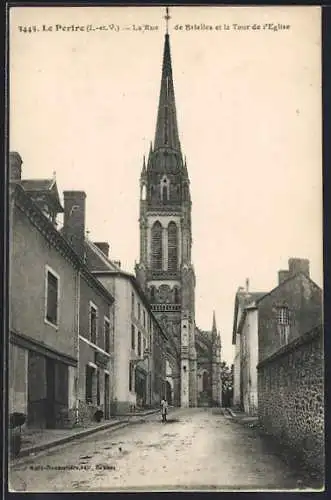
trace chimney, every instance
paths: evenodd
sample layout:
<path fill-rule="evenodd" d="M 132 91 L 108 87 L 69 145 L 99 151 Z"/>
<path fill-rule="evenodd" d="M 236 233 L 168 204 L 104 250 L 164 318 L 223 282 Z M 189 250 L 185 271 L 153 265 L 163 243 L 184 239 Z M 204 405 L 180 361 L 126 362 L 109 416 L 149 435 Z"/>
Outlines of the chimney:
<path fill-rule="evenodd" d="M 300 272 L 304 273 L 305 275 L 309 277 L 310 275 L 309 264 L 309 260 L 307 259 L 294 258 L 290 258 L 288 262 L 289 268 L 289 275 L 292 276 L 296 275 Z"/>
<path fill-rule="evenodd" d="M 85 205 L 86 193 L 82 191 L 64 191 L 64 216 L 63 233 L 75 252 L 76 252 L 81 259 L 83 259 L 85 255 Z"/>
<path fill-rule="evenodd" d="M 246 292 L 249 292 L 249 278 L 246 278 L 245 284 L 246 290 Z"/>
<path fill-rule="evenodd" d="M 23 161 L 22 160 L 21 156 L 16 152 L 10 152 L 9 155 L 9 166 L 10 180 L 14 181 L 21 180 L 22 166 Z"/>
<path fill-rule="evenodd" d="M 115 260 L 111 261 L 118 267 L 121 268 L 121 261 Z"/>
<path fill-rule="evenodd" d="M 278 273 L 278 285 L 279 285 L 287 279 L 289 278 L 289 274 L 290 275 L 288 270 L 279 270 Z"/>
<path fill-rule="evenodd" d="M 102 252 L 106 257 L 109 257 L 109 251 L 110 247 L 108 243 L 106 242 L 94 242 L 94 243 Z"/>

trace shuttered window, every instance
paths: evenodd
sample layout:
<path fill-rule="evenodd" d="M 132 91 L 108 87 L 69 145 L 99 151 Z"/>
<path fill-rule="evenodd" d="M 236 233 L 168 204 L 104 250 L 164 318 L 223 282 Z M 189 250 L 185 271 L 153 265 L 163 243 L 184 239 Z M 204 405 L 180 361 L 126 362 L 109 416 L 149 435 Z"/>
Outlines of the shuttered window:
<path fill-rule="evenodd" d="M 176 224 L 174 222 L 170 222 L 169 226 L 168 227 L 168 270 L 171 271 L 175 271 L 177 270 L 178 262 L 178 233 Z"/>
<path fill-rule="evenodd" d="M 58 279 L 51 271 L 47 271 L 47 292 L 46 317 L 47 321 L 51 322 L 52 324 L 57 325 L 58 323 Z"/>
<path fill-rule="evenodd" d="M 162 270 L 162 227 L 159 222 L 155 222 L 152 228 L 151 235 L 151 242 L 152 246 L 151 250 L 152 262 L 152 269 L 157 270 Z"/>

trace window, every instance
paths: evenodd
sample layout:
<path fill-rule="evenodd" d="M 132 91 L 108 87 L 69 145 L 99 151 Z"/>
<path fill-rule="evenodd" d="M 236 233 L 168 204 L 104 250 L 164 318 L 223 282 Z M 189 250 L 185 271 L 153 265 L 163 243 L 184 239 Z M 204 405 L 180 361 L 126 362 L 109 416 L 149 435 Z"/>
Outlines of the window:
<path fill-rule="evenodd" d="M 174 300 L 177 305 L 180 302 L 179 297 L 179 291 L 177 287 L 175 287 L 174 292 Z"/>
<path fill-rule="evenodd" d="M 144 185 L 146 184 L 142 185 L 141 194 L 141 198 L 144 202 L 146 199 L 146 185 Z"/>
<path fill-rule="evenodd" d="M 168 192 L 167 185 L 163 185 L 162 190 L 162 198 L 164 203 L 167 202 L 168 194 Z"/>
<path fill-rule="evenodd" d="M 138 319 L 140 322 L 141 314 L 141 306 L 139 302 L 138 303 Z"/>
<path fill-rule="evenodd" d="M 289 316 L 289 311 L 288 307 L 284 306 L 283 307 L 279 307 L 277 310 L 277 318 L 278 328 L 280 339 L 280 345 L 282 346 L 286 344 L 287 344 L 288 340 L 289 332 L 289 323 L 290 325 Z"/>
<path fill-rule="evenodd" d="M 86 367 L 86 388 L 85 392 L 86 398 L 86 403 L 92 403 L 93 401 L 93 382 L 94 368 L 88 365 Z"/>
<path fill-rule="evenodd" d="M 150 291 L 150 299 L 152 303 L 155 301 L 155 287 L 153 286 L 151 286 Z"/>
<path fill-rule="evenodd" d="M 131 346 L 132 350 L 135 350 L 135 327 L 132 323 L 131 328 Z"/>
<path fill-rule="evenodd" d="M 144 337 L 143 344 L 143 352 L 145 352 L 147 347 L 147 343 L 145 338 Z"/>
<path fill-rule="evenodd" d="M 178 260 L 178 236 L 177 227 L 175 223 L 174 222 L 170 222 L 168 228 L 168 270 L 171 271 L 175 271 L 177 270 Z"/>
<path fill-rule="evenodd" d="M 104 325 L 104 347 L 105 351 L 109 353 L 110 351 L 110 323 L 108 318 L 105 318 Z"/>
<path fill-rule="evenodd" d="M 134 314 L 135 303 L 135 299 L 134 292 L 132 292 L 131 297 L 131 301 L 132 311 Z"/>
<path fill-rule="evenodd" d="M 51 271 L 47 268 L 46 285 L 46 320 L 54 325 L 58 325 L 58 306 L 59 284 L 59 278 Z"/>
<path fill-rule="evenodd" d="M 97 331 L 97 307 L 90 303 L 90 338 L 91 342 L 95 344 L 96 343 Z"/>
<path fill-rule="evenodd" d="M 151 251 L 152 269 L 157 270 L 162 270 L 162 228 L 161 224 L 157 220 L 154 224 L 151 231 L 151 247 L 152 245 Z"/>
<path fill-rule="evenodd" d="M 288 307 L 279 307 L 277 313 L 277 317 L 278 323 L 284 325 L 288 325 L 289 323 L 289 312 Z"/>
<path fill-rule="evenodd" d="M 141 356 L 141 333 L 139 330 L 138 335 L 138 356 Z"/>
<path fill-rule="evenodd" d="M 146 314 L 144 310 L 143 312 L 143 323 L 144 329 L 146 326 Z"/>

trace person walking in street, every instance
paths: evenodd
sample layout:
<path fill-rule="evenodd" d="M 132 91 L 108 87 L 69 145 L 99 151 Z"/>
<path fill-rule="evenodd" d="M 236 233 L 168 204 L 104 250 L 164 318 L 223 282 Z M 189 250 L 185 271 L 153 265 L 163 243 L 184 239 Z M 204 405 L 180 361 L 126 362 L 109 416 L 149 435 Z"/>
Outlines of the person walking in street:
<path fill-rule="evenodd" d="M 164 397 L 161 401 L 160 405 L 161 405 L 162 422 L 166 422 L 167 418 L 167 414 L 168 404 L 165 398 Z"/>

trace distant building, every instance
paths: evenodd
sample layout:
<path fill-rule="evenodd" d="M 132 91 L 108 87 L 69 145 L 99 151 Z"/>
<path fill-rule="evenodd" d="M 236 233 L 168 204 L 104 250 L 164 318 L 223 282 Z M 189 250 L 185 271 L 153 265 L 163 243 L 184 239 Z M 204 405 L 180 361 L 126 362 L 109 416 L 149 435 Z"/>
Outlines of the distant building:
<path fill-rule="evenodd" d="M 168 340 L 163 330 L 152 313 L 148 300 L 138 284 L 135 276 L 122 270 L 118 264 L 110 260 L 108 255 L 109 247 L 104 243 L 95 244 L 89 241 L 87 245 L 87 262 L 94 275 L 115 298 L 114 327 L 114 379 L 113 402 L 114 413 L 121 414 L 131 411 L 135 408 L 158 405 L 161 399 L 167 394 L 166 375 L 166 359 Z"/>
<path fill-rule="evenodd" d="M 235 300 L 233 331 L 232 343 L 235 347 L 234 369 L 233 405 L 249 413 L 256 413 L 257 409 L 257 371 L 256 367 L 258 362 L 258 333 L 257 312 L 254 305 L 256 300 L 265 295 L 265 292 L 249 292 L 247 279 L 246 288 L 240 287 L 237 292 Z"/>
<path fill-rule="evenodd" d="M 221 341 L 219 333 L 217 331 L 215 313 L 213 315 L 213 322 L 211 331 L 203 331 L 196 327 L 195 339 L 197 356 L 197 376 L 198 406 L 222 406 L 222 392 L 221 369 Z"/>

